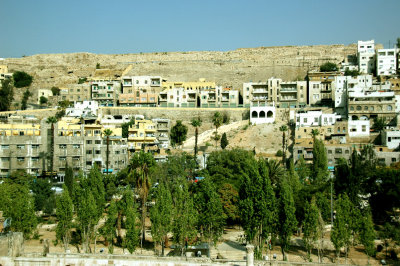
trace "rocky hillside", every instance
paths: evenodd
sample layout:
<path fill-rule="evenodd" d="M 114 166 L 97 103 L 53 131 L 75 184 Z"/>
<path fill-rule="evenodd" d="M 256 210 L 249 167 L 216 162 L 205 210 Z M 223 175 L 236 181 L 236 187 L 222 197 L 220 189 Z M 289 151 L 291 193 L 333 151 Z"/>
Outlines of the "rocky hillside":
<path fill-rule="evenodd" d="M 159 75 L 168 80 L 184 81 L 197 80 L 201 77 L 225 86 L 241 87 L 243 82 L 265 80 L 272 76 L 281 78 L 285 80 L 292 80 L 298 78 L 303 78 L 308 70 L 316 69 L 323 63 L 329 61 L 337 63 L 341 62 L 349 55 L 356 53 L 356 45 L 346 45 L 295 46 L 246 48 L 223 52 L 208 51 L 196 52 L 168 52 L 156 53 L 122 54 L 113 55 L 109 54 L 76 53 L 66 54 L 42 54 L 18 58 L 9 58 L 2 61 L 8 66 L 10 71 L 22 70 L 34 76 L 32 87 L 34 94 L 38 88 L 50 88 L 54 86 L 66 86 L 77 82 L 79 77 L 88 77 L 93 75 L 97 63 L 102 68 L 113 69 L 121 72 L 132 63 L 134 72 L 138 75 Z"/>

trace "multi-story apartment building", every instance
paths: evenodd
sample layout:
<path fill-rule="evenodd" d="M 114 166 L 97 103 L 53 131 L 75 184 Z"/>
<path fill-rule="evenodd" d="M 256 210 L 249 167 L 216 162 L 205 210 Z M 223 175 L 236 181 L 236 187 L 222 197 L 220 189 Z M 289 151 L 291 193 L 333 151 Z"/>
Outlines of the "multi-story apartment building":
<path fill-rule="evenodd" d="M 73 117 L 97 117 L 97 113 L 99 105 L 100 104 L 96 101 L 85 101 L 81 102 L 75 102 L 74 107 L 70 108 L 66 108 L 66 116 Z"/>
<path fill-rule="evenodd" d="M 372 75 L 360 75 L 355 77 L 349 76 L 335 76 L 334 82 L 332 84 L 332 88 L 334 95 L 334 104 L 335 112 L 347 118 L 347 94 L 349 89 L 358 88 L 364 90 L 372 87 Z"/>
<path fill-rule="evenodd" d="M 170 145 L 169 131 L 170 129 L 170 120 L 168 119 L 156 118 L 158 119 L 152 119 L 153 123 L 156 125 L 156 129 L 157 129 L 155 134 L 158 141 L 159 148 L 162 149 L 169 149 Z"/>
<path fill-rule="evenodd" d="M 397 61 L 396 57 L 397 51 L 398 50 L 394 48 L 392 49 L 379 49 L 377 53 L 377 70 L 376 72 L 377 76 L 388 76 L 395 75 L 397 70 L 397 65 L 396 67 Z"/>
<path fill-rule="evenodd" d="M 214 87 L 216 88 L 206 89 L 200 90 L 199 95 L 200 93 L 200 106 L 204 108 L 208 108 L 208 107 L 212 108 L 219 107 L 221 102 L 221 97 L 222 87 L 218 86 Z"/>
<path fill-rule="evenodd" d="M 400 113 L 400 78 L 391 78 L 387 80 L 390 84 L 391 91 L 392 90 L 393 90 L 395 94 L 395 101 L 396 109 L 396 113 Z"/>
<path fill-rule="evenodd" d="M 241 93 L 243 100 L 243 106 L 245 107 L 256 106 L 267 106 L 269 101 L 271 101 L 269 97 L 272 93 L 272 87 L 271 89 L 271 93 L 269 90 L 271 86 L 270 87 L 270 82 L 273 82 L 269 80 L 270 81 L 264 82 L 255 82 L 243 83 L 243 85 Z"/>
<path fill-rule="evenodd" d="M 175 87 L 170 89 L 166 89 L 159 94 L 159 105 L 162 107 L 200 107 L 200 99 L 199 92 L 198 90 L 186 89 L 182 87 L 179 88 Z"/>
<path fill-rule="evenodd" d="M 0 177 L 7 177 L 12 171 L 19 170 L 26 170 L 28 174 L 37 175 L 41 173 L 42 166 L 46 159 L 45 159 L 47 148 L 47 135 L 42 133 L 40 124 L 0 124 Z"/>
<path fill-rule="evenodd" d="M 384 118 L 387 122 L 391 122 L 396 117 L 395 104 L 395 96 L 393 91 L 389 90 L 375 90 L 373 85 L 372 89 L 362 90 L 355 88 L 348 91 L 348 116 L 353 120 L 367 120 L 377 118 Z"/>
<path fill-rule="evenodd" d="M 156 134 L 157 130 L 156 125 L 152 120 L 143 119 L 138 118 L 140 117 L 135 117 L 135 123 L 129 127 L 128 144 L 128 148 L 131 153 L 142 150 L 150 150 L 148 149 L 154 150 L 158 148 Z"/>
<path fill-rule="evenodd" d="M 276 100 L 278 107 L 285 108 L 289 107 L 294 108 L 302 107 L 306 106 L 307 102 L 307 82 L 305 81 L 293 81 L 291 82 L 281 82 L 280 85 L 279 91 L 279 95 Z"/>
<path fill-rule="evenodd" d="M 157 106 L 158 102 L 158 96 L 162 89 L 162 80 L 160 76 L 122 76 L 122 94 L 119 95 L 119 104 L 123 106 Z"/>
<path fill-rule="evenodd" d="M 336 76 L 340 76 L 342 74 L 339 72 L 309 72 L 308 75 L 309 80 L 308 83 L 308 104 L 313 105 L 318 105 L 332 107 L 333 103 L 334 96 L 332 88 L 332 84 L 334 81 Z"/>
<path fill-rule="evenodd" d="M 321 110 L 318 110 L 314 111 L 300 112 L 296 113 L 296 127 L 306 127 L 319 126 L 323 126 L 334 125 L 341 117 L 336 114 L 324 114 Z"/>
<path fill-rule="evenodd" d="M 121 91 L 121 85 L 120 81 L 116 80 L 93 80 L 89 82 L 91 89 L 91 95 L 92 100 L 98 101 L 100 106 L 117 106 L 117 103 L 118 97 Z"/>
<path fill-rule="evenodd" d="M 370 74 L 375 72 L 375 45 L 374 40 L 370 40 L 368 41 L 358 41 L 358 62 L 359 72 L 365 74 Z"/>
<path fill-rule="evenodd" d="M 220 106 L 223 107 L 237 107 L 239 102 L 239 91 L 231 88 L 222 88 L 220 100 Z"/>
<path fill-rule="evenodd" d="M 77 102 L 90 101 L 91 99 L 91 84 L 87 83 L 82 83 L 84 84 L 69 84 L 68 87 L 64 87 L 60 88 L 60 96 L 57 96 L 57 101 L 62 101 L 67 100 L 71 102 Z"/>

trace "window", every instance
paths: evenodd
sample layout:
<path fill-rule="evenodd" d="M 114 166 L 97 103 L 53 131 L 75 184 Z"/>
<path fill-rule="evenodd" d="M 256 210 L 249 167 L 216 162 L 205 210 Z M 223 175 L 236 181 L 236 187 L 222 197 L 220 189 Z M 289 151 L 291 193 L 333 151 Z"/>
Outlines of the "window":
<path fill-rule="evenodd" d="M 94 135 L 100 135 L 100 130 L 94 130 Z"/>
<path fill-rule="evenodd" d="M 8 149 L 9 149 L 9 145 L 1 145 L 1 147 L 3 150 Z"/>
<path fill-rule="evenodd" d="M 303 121 L 303 123 L 307 123 L 307 118 L 304 118 Z"/>
<path fill-rule="evenodd" d="M 80 148 L 80 144 L 73 144 L 73 148 L 75 149 L 79 149 Z"/>
<path fill-rule="evenodd" d="M 332 150 L 328 150 L 328 154 L 332 154 Z"/>
<path fill-rule="evenodd" d="M 71 159 L 73 159 L 73 161 L 80 161 L 80 157 L 79 156 L 75 156 Z"/>
<path fill-rule="evenodd" d="M 342 154 L 342 149 L 340 148 L 336 148 L 335 150 L 335 154 Z"/>
<path fill-rule="evenodd" d="M 354 111 L 354 106 L 351 106 L 350 109 L 352 111 Z"/>
<path fill-rule="evenodd" d="M 318 123 L 318 118 L 314 118 L 314 122 L 317 123 Z"/>
<path fill-rule="evenodd" d="M 24 136 L 24 131 L 20 131 L 19 134 L 19 136 Z"/>
<path fill-rule="evenodd" d="M 356 109 L 358 111 L 362 110 L 362 107 L 361 106 L 357 106 Z"/>
<path fill-rule="evenodd" d="M 38 149 L 39 147 L 39 145 L 37 144 L 32 144 L 32 149 Z"/>
<path fill-rule="evenodd" d="M 92 154 L 92 150 L 86 150 L 86 154 Z"/>
<path fill-rule="evenodd" d="M 39 161 L 39 157 L 32 157 L 31 160 L 32 162 L 36 162 Z"/>
<path fill-rule="evenodd" d="M 391 158 L 392 163 L 393 162 L 396 162 L 396 158 Z"/>
<path fill-rule="evenodd" d="M 1 160 L 3 162 L 9 162 L 10 158 L 8 157 L 2 157 Z"/>
<path fill-rule="evenodd" d="M 349 154 L 349 150 L 347 148 L 345 151 L 345 154 Z"/>
<path fill-rule="evenodd" d="M 362 132 L 366 132 L 366 125 L 362 125 Z"/>
<path fill-rule="evenodd" d="M 86 140 L 86 144 L 92 144 L 92 140 Z"/>
<path fill-rule="evenodd" d="M 95 144 L 101 144 L 101 140 L 95 140 Z"/>
<path fill-rule="evenodd" d="M 25 158 L 23 157 L 17 157 L 17 161 L 20 162 L 24 162 L 25 160 Z"/>
<path fill-rule="evenodd" d="M 21 149 L 19 150 L 24 149 L 25 149 L 25 145 L 17 145 L 17 149 Z"/>
<path fill-rule="evenodd" d="M 59 159 L 61 161 L 66 161 L 66 157 L 64 156 L 60 156 Z"/>
<path fill-rule="evenodd" d="M 328 128 L 327 130 L 330 134 L 332 132 L 332 128 Z"/>
<path fill-rule="evenodd" d="M 388 105 L 387 108 L 388 111 L 392 111 L 392 106 L 390 105 Z"/>
<path fill-rule="evenodd" d="M 67 147 L 67 145 L 65 144 L 60 144 L 59 147 L 59 149 L 66 149 Z"/>
<path fill-rule="evenodd" d="M 95 154 L 97 155 L 102 153 L 101 152 L 100 150 L 95 150 Z"/>
<path fill-rule="evenodd" d="M 367 111 L 368 111 L 368 106 L 364 106 L 364 110 Z"/>

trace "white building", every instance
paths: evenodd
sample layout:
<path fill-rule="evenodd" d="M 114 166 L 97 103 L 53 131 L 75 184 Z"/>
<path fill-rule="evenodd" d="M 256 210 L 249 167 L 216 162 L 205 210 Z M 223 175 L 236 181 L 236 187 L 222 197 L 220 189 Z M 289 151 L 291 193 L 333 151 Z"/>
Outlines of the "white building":
<path fill-rule="evenodd" d="M 82 103 L 78 102 L 75 103 L 73 108 L 67 108 L 66 111 L 66 116 L 73 117 L 78 117 L 93 116 L 97 116 L 97 111 L 99 107 L 99 103 L 96 101 L 83 101 Z"/>
<path fill-rule="evenodd" d="M 377 55 L 377 73 L 376 71 L 377 76 L 388 76 L 396 74 L 396 57 L 397 49 L 393 48 L 394 49 L 379 49 Z"/>
<path fill-rule="evenodd" d="M 360 73 L 364 73 L 365 74 L 369 73 L 373 73 L 375 69 L 375 49 L 374 40 L 371 40 L 367 41 L 358 41 L 358 61 L 359 69 Z"/>
<path fill-rule="evenodd" d="M 355 77 L 349 76 L 335 76 L 335 79 L 332 85 L 332 89 L 334 94 L 334 102 L 335 112 L 344 116 L 347 110 L 347 94 L 348 90 L 352 90 L 358 87 L 360 90 L 365 89 L 372 87 L 372 75 L 360 75 Z"/>
<path fill-rule="evenodd" d="M 398 130 L 393 130 L 389 131 L 383 131 L 381 135 L 382 144 L 386 146 L 391 149 L 395 149 L 400 147 L 400 131 Z"/>
<path fill-rule="evenodd" d="M 128 115 L 105 115 L 101 118 L 100 123 L 103 125 L 114 125 L 121 126 L 122 124 L 130 122 L 132 116 Z"/>
<path fill-rule="evenodd" d="M 256 124 L 273 123 L 275 120 L 276 112 L 276 108 L 273 104 L 272 106 L 263 106 L 257 107 L 259 106 L 254 106 L 250 107 L 250 121 L 252 124 Z"/>
<path fill-rule="evenodd" d="M 335 124 L 337 120 L 341 118 L 341 116 L 336 114 L 337 113 L 331 114 L 323 114 L 322 111 L 318 110 L 319 111 L 314 111 L 300 112 L 296 114 L 296 127 L 306 127 L 321 126 L 325 126 L 334 125 Z"/>
<path fill-rule="evenodd" d="M 349 119 L 348 122 L 348 133 L 349 137 L 369 137 L 370 129 L 370 121 L 368 120 L 353 120 Z"/>

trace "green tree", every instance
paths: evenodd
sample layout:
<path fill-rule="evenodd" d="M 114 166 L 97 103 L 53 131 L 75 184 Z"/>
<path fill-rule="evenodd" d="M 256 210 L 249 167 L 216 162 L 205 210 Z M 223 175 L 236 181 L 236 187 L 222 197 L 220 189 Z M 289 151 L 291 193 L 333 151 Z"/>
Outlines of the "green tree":
<path fill-rule="evenodd" d="M 122 137 L 124 138 L 128 138 L 129 132 L 129 127 L 130 127 L 135 124 L 135 120 L 136 119 L 132 118 L 131 119 L 129 122 L 123 123 L 121 127 L 122 129 Z"/>
<path fill-rule="evenodd" d="M 55 198 L 54 191 L 51 189 L 52 187 L 51 181 L 48 179 L 35 179 L 32 183 L 30 187 L 33 193 L 34 200 L 35 204 L 35 210 L 38 211 L 44 211 L 44 213 L 49 214 L 51 215 L 55 206 Z"/>
<path fill-rule="evenodd" d="M 173 209 L 171 193 L 164 183 L 162 181 L 156 189 L 155 196 L 155 205 L 151 209 L 150 213 L 151 225 L 151 231 L 152 237 L 155 243 L 159 243 L 162 248 L 162 256 L 164 256 L 164 251 L 165 243 L 168 239 L 168 234 L 171 230 L 172 226 L 172 211 Z"/>
<path fill-rule="evenodd" d="M 66 163 L 65 169 L 65 173 L 64 182 L 66 186 L 67 190 L 68 188 L 69 195 L 74 195 L 73 189 L 74 187 L 74 173 L 72 167 L 71 167 L 67 164 Z"/>
<path fill-rule="evenodd" d="M 209 178 L 205 178 L 205 179 L 197 183 L 195 190 L 196 192 L 194 196 L 195 208 L 197 209 L 198 217 L 198 230 L 202 236 L 208 243 L 216 245 L 216 244 L 223 232 L 225 222 L 223 215 L 223 210 L 220 198 L 217 192 L 215 187 Z"/>
<path fill-rule="evenodd" d="M 350 244 L 351 231 L 350 226 L 351 220 L 350 222 L 351 216 L 351 202 L 346 194 L 340 194 L 336 203 L 336 216 L 334 220 L 333 227 L 331 233 L 331 240 L 335 248 L 337 256 L 339 257 L 341 248 L 345 248 L 346 256 L 347 259 L 347 250 Z"/>
<path fill-rule="evenodd" d="M 59 96 L 60 94 L 60 89 L 57 87 L 52 87 L 51 89 L 53 96 Z"/>
<path fill-rule="evenodd" d="M 202 121 L 199 116 L 196 120 L 194 117 L 191 121 L 191 125 L 195 128 L 195 141 L 194 154 L 195 160 L 197 160 L 198 148 L 198 128 L 202 125 Z"/>
<path fill-rule="evenodd" d="M 73 214 L 73 203 L 68 191 L 68 187 L 64 186 L 63 191 L 60 197 L 57 197 L 56 206 L 57 207 L 56 212 L 57 217 L 58 221 L 56 229 L 56 236 L 57 240 L 61 240 L 63 243 L 65 251 L 68 251 L 68 246 L 71 240 L 71 234 Z"/>
<path fill-rule="evenodd" d="M 312 174 L 313 180 L 312 180 L 314 184 L 319 185 L 325 184 L 326 181 L 328 177 L 328 165 L 327 152 L 324 144 L 322 140 L 316 139 L 315 140 L 313 146 L 313 170 Z"/>
<path fill-rule="evenodd" d="M 295 230 L 297 225 L 297 221 L 295 215 L 295 204 L 293 198 L 293 193 L 288 181 L 285 177 L 280 184 L 278 206 L 278 229 L 279 237 L 283 258 L 286 262 L 287 258 L 286 252 L 289 248 L 290 244 L 290 240 L 294 230 Z"/>
<path fill-rule="evenodd" d="M 22 110 L 26 110 L 27 106 L 27 103 L 30 96 L 31 98 L 32 94 L 29 90 L 28 88 L 27 88 L 24 93 L 23 96 L 21 103 L 21 108 Z"/>
<path fill-rule="evenodd" d="M 374 121 L 372 128 L 373 129 L 379 132 L 380 133 L 384 130 L 387 125 L 387 124 L 384 118 L 382 117 L 380 118 L 375 118 Z"/>
<path fill-rule="evenodd" d="M 221 148 L 224 149 L 229 145 L 229 144 L 226 133 L 223 133 L 221 139 Z"/>
<path fill-rule="evenodd" d="M 108 243 L 108 249 L 110 254 L 113 254 L 114 248 L 114 240 L 117 236 L 116 231 L 117 213 L 118 213 L 116 201 L 112 200 L 108 209 L 107 213 L 107 217 L 104 226 L 103 226 L 101 231 L 104 238 Z"/>
<path fill-rule="evenodd" d="M 354 77 L 360 75 L 360 72 L 357 70 L 349 70 L 347 67 L 344 73 L 345 76 L 350 76 Z"/>
<path fill-rule="evenodd" d="M 223 121 L 223 117 L 220 112 L 216 111 L 218 112 L 215 112 L 212 118 L 212 121 L 216 129 L 216 135 L 218 132 L 218 128 L 222 125 Z"/>
<path fill-rule="evenodd" d="M 54 124 L 58 123 L 57 122 L 57 119 L 54 117 L 48 117 L 46 121 L 46 123 L 51 125 L 51 130 L 50 149 L 50 154 L 49 152 L 50 160 L 50 174 L 52 179 L 53 179 L 54 163 L 54 148 L 55 132 L 55 128 Z"/>
<path fill-rule="evenodd" d="M 189 192 L 187 182 L 184 178 L 180 178 L 174 185 L 173 198 L 173 202 L 174 208 L 173 217 L 174 217 L 172 226 L 173 240 L 176 244 L 180 246 L 181 250 L 181 254 L 183 257 L 184 248 L 192 238 L 196 237 L 197 231 L 196 233 L 197 214 L 194 208 L 193 199 Z"/>
<path fill-rule="evenodd" d="M 185 140 L 186 140 L 187 134 L 188 129 L 186 125 L 182 124 L 182 120 L 178 120 L 174 126 L 171 129 L 170 133 L 171 143 L 173 146 L 178 145 L 182 145 Z"/>
<path fill-rule="evenodd" d="M 215 146 L 216 150 L 217 148 L 218 144 L 217 146 L 219 139 L 220 141 L 221 137 L 217 132 L 218 131 L 215 131 L 212 137 L 212 138 L 215 142 Z"/>
<path fill-rule="evenodd" d="M 23 71 L 17 71 L 13 73 L 14 86 L 17 88 L 28 87 L 30 86 L 33 80 L 33 77 L 27 73 Z"/>
<path fill-rule="evenodd" d="M 133 197 L 131 203 L 133 204 L 129 204 L 127 205 L 126 214 L 126 233 L 124 243 L 124 247 L 126 247 L 131 254 L 133 253 L 138 245 L 139 241 L 139 235 L 140 231 L 137 227 L 137 214 L 135 206 L 133 203 Z M 132 194 L 130 195 L 133 196 Z"/>
<path fill-rule="evenodd" d="M 277 216 L 276 211 L 276 204 L 275 195 L 269 179 L 267 166 L 263 160 L 258 162 L 254 160 L 250 163 L 252 167 L 247 173 L 243 173 L 243 179 L 239 194 L 240 199 L 239 204 L 240 215 L 241 223 L 246 235 L 247 240 L 256 246 L 256 258 L 260 258 L 262 254 L 262 250 L 266 238 L 271 237 L 274 233 Z"/>
<path fill-rule="evenodd" d="M 282 153 L 283 151 L 282 158 L 282 163 L 285 167 L 286 165 L 286 146 L 287 148 L 286 139 L 286 132 L 288 129 L 289 128 L 285 125 L 281 125 L 279 129 L 282 133 Z"/>
<path fill-rule="evenodd" d="M 101 68 L 100 63 L 97 63 L 96 65 L 96 69 L 100 69 Z"/>
<path fill-rule="evenodd" d="M 4 79 L 6 80 L 1 80 L 0 97 L 0 111 L 9 111 L 13 100 L 14 98 L 14 94 L 13 87 L 11 79 Z"/>
<path fill-rule="evenodd" d="M 11 226 L 10 230 L 16 232 L 23 232 L 24 238 L 29 238 L 34 230 L 36 229 L 37 221 L 35 214 L 34 205 L 34 198 L 30 195 L 29 188 L 27 183 L 18 183 L 11 179 L 10 179 L 0 185 L 0 196 L 2 200 L 0 203 L 0 210 L 3 211 L 3 217 L 11 218 Z"/>
<path fill-rule="evenodd" d="M 327 62 L 323 64 L 320 67 L 320 71 L 323 72 L 330 72 L 337 71 L 338 69 L 337 65 L 335 63 L 329 62 Z"/>
<path fill-rule="evenodd" d="M 48 98 L 44 97 L 46 96 L 41 96 L 40 99 L 40 105 L 46 105 L 48 101 Z"/>
<path fill-rule="evenodd" d="M 296 166 L 295 168 L 299 177 L 300 182 L 304 185 L 306 181 L 309 180 L 310 174 L 310 169 L 308 165 L 306 163 L 303 156 L 301 156 L 299 160 L 296 161 Z"/>
<path fill-rule="evenodd" d="M 375 255 L 375 251 L 376 251 L 374 242 L 376 234 L 374 230 L 374 225 L 372 219 L 371 213 L 369 211 L 367 214 L 362 216 L 361 220 L 360 240 L 363 245 L 365 249 L 365 253 L 367 254 L 368 258 L 368 265 L 369 263 L 369 259 L 370 257 Z"/>
<path fill-rule="evenodd" d="M 141 208 L 142 212 L 141 217 L 142 235 L 141 242 L 141 248 L 145 237 L 145 219 L 147 214 L 147 210 L 146 205 L 148 195 L 151 184 L 150 176 L 149 173 L 151 168 L 155 166 L 155 161 L 153 157 L 150 153 L 144 153 L 142 150 L 138 153 L 134 153 L 129 166 L 136 182 L 136 187 L 138 190 L 141 201 Z"/>
<path fill-rule="evenodd" d="M 103 132 L 104 136 L 106 136 L 106 173 L 109 174 L 109 143 L 110 137 L 113 133 L 112 130 L 108 129 L 105 129 Z"/>
<path fill-rule="evenodd" d="M 311 135 L 313 138 L 314 144 L 316 139 L 316 138 L 320 133 L 318 129 L 312 129 L 310 135 L 311 133 Z"/>
<path fill-rule="evenodd" d="M 224 183 L 218 190 L 223 208 L 224 215 L 224 219 L 226 220 L 228 224 L 234 224 L 239 220 L 238 205 L 239 195 L 237 190 L 230 184 L 228 183 Z"/>
<path fill-rule="evenodd" d="M 316 241 L 320 238 L 319 235 L 318 225 L 319 221 L 319 211 L 316 205 L 314 200 L 312 200 L 311 203 L 306 202 L 305 212 L 304 216 L 303 225 L 303 241 L 304 241 L 307 252 L 308 259 L 311 261 L 311 254 L 316 245 Z"/>
<path fill-rule="evenodd" d="M 74 189 L 75 195 L 75 208 L 77 216 L 77 222 L 78 228 L 81 233 L 82 244 L 84 253 L 88 253 L 91 249 L 89 244 L 92 237 L 95 233 L 95 227 L 97 224 L 99 219 L 97 206 L 93 193 L 85 180 L 86 179 L 81 179 Z"/>

